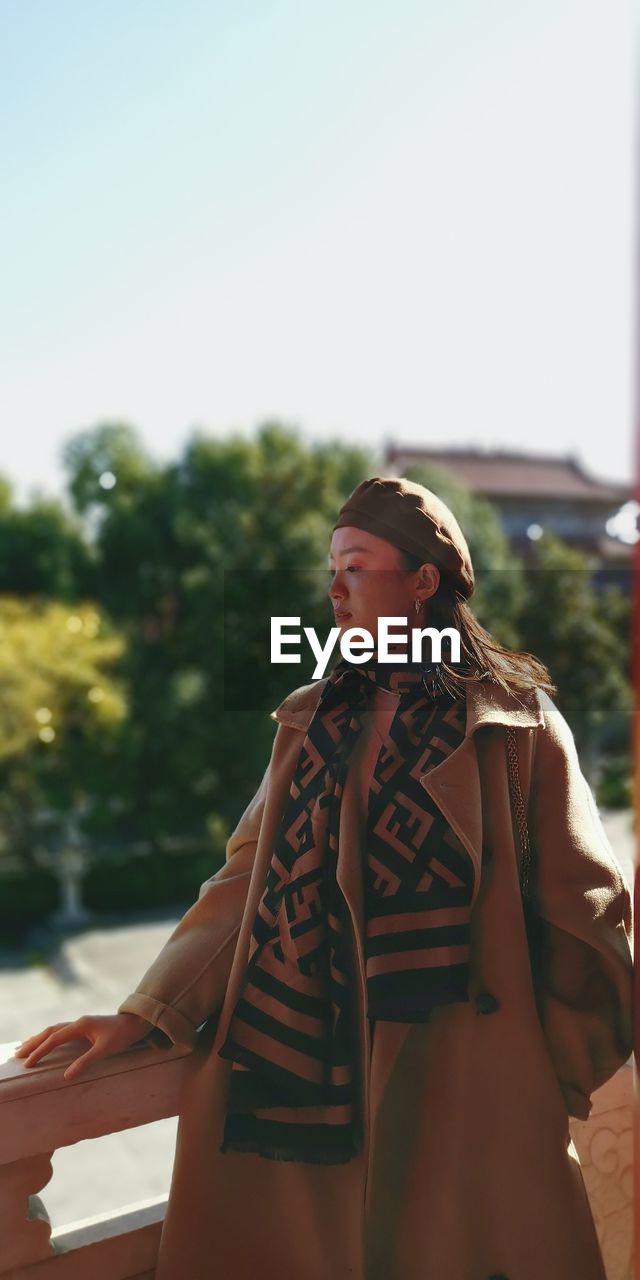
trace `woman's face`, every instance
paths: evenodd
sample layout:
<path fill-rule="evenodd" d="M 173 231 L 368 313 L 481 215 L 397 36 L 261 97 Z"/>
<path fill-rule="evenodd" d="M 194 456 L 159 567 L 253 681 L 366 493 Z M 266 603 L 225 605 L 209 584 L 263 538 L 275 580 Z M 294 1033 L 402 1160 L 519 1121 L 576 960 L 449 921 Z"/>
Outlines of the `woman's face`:
<path fill-rule="evenodd" d="M 355 627 L 367 629 L 376 640 L 378 632 L 378 621 L 381 616 L 399 617 L 406 621 L 406 631 L 415 626 L 426 626 L 427 600 L 437 590 L 440 580 L 438 567 L 426 562 L 416 572 L 404 570 L 402 554 L 397 547 L 377 536 L 350 525 L 334 529 L 328 559 L 331 580 L 328 593 L 335 614 L 335 624 L 342 632 Z M 420 612 L 416 612 L 414 602 L 417 597 L 423 602 Z"/>

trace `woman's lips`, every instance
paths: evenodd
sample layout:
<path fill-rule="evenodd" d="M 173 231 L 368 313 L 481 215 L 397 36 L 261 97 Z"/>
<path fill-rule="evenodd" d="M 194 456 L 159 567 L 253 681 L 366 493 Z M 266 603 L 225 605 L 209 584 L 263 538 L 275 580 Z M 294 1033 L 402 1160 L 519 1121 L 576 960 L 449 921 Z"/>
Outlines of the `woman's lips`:
<path fill-rule="evenodd" d="M 351 614 L 346 612 L 335 612 L 334 617 L 336 621 L 343 621 L 351 617 Z"/>

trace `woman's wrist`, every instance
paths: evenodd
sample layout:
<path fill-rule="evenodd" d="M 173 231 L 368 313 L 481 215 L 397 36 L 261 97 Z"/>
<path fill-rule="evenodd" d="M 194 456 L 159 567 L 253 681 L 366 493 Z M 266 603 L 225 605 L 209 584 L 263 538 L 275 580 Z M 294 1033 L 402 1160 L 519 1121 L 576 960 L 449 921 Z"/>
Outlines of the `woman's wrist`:
<path fill-rule="evenodd" d="M 131 1024 L 140 1030 L 141 1035 L 146 1034 L 153 1029 L 154 1024 L 140 1015 L 126 1011 L 124 1011 L 119 1014 L 120 1017 L 130 1020 Z"/>

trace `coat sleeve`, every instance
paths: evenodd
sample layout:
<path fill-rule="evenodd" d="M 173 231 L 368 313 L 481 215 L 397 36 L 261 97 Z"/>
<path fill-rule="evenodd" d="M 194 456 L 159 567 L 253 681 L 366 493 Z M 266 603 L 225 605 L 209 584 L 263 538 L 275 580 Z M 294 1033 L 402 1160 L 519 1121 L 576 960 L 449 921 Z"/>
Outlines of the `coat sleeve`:
<path fill-rule="evenodd" d="M 546 724 L 537 731 L 528 815 L 533 860 L 533 929 L 532 968 L 538 1010 L 551 1058 L 569 1114 L 585 1120 L 590 1113 L 592 1092 L 609 1079 L 630 1056 L 633 1048 L 632 898 L 603 827 L 590 786 L 581 771 L 573 733 L 564 717 L 546 693 L 540 695 Z"/>
<path fill-rule="evenodd" d="M 195 1045 L 198 1026 L 221 1008 L 232 965 L 235 944 L 243 916 L 269 783 L 273 758 L 273 751 L 259 787 L 227 841 L 224 866 L 200 887 L 198 899 L 185 914 L 133 992 L 120 1005 L 117 1011 L 133 1013 L 146 1019 L 157 1031 L 148 1033 L 152 1043 L 167 1044 L 166 1036 L 171 1043 L 191 1047 Z"/>

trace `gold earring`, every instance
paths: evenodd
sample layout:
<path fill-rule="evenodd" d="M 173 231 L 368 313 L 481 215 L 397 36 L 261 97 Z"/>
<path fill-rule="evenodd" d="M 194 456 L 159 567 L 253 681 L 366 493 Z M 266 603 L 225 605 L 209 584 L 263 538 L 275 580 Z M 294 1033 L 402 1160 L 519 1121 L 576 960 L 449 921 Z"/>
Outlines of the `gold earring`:
<path fill-rule="evenodd" d="M 416 614 L 419 613 L 422 603 L 418 598 L 414 602 Z"/>

